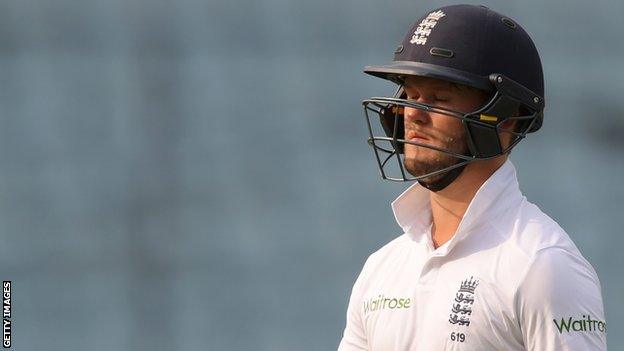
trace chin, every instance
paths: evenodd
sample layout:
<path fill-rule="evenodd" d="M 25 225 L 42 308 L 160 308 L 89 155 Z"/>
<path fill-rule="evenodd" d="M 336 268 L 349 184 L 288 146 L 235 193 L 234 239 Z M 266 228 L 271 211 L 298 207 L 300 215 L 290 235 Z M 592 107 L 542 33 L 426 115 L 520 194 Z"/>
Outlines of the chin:
<path fill-rule="evenodd" d="M 409 162 L 417 163 L 418 162 L 432 163 L 439 159 L 441 152 L 433 150 L 420 147 L 416 147 L 411 150 L 405 147 L 405 160 L 410 160 Z"/>

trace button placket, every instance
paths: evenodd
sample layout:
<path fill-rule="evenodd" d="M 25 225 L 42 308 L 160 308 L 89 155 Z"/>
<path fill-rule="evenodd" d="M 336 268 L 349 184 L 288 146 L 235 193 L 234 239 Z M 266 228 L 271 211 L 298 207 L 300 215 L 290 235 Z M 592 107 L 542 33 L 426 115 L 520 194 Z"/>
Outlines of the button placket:
<path fill-rule="evenodd" d="M 419 276 L 419 284 L 425 285 L 429 285 L 434 284 L 437 279 L 438 274 L 440 265 L 442 260 L 440 256 L 432 256 L 424 263 Z"/>

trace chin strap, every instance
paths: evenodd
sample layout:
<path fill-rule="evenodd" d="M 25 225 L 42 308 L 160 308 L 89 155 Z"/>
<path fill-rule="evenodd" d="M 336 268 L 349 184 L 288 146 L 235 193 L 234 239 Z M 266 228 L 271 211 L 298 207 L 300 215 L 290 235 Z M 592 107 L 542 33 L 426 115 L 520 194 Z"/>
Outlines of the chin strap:
<path fill-rule="evenodd" d="M 462 165 L 462 166 L 452 169 L 445 173 L 441 178 L 436 181 L 432 182 L 426 182 L 422 180 L 418 180 L 419 185 L 420 184 L 429 190 L 435 192 L 442 190 L 452 183 L 461 173 L 467 165 Z"/>

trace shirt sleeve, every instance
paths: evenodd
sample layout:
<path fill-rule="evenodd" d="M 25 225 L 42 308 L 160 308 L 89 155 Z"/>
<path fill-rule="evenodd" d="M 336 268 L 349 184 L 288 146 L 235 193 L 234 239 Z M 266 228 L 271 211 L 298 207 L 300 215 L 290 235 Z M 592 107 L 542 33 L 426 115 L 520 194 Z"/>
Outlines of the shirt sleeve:
<path fill-rule="evenodd" d="M 606 329 L 600 283 L 596 273 L 592 267 L 578 252 L 573 253 L 561 248 L 546 248 L 537 252 L 526 269 L 524 277 L 520 283 L 516 294 L 516 305 L 525 346 L 528 351 L 548 350 L 557 351 L 606 350 Z"/>
<path fill-rule="evenodd" d="M 368 350 L 368 345 L 361 312 L 362 301 L 360 288 L 364 273 L 364 268 L 354 284 L 347 309 L 346 324 L 342 339 L 338 347 L 338 351 Z"/>

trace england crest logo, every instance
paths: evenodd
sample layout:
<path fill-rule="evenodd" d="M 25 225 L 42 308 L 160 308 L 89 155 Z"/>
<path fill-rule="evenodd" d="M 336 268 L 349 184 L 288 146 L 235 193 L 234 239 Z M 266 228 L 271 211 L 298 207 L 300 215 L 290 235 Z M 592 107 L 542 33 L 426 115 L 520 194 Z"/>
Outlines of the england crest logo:
<path fill-rule="evenodd" d="M 463 326 L 470 326 L 470 317 L 472 313 L 472 307 L 474 303 L 475 290 L 479 284 L 479 280 L 471 277 L 462 281 L 459 289 L 453 301 L 449 321 L 452 324 Z"/>

